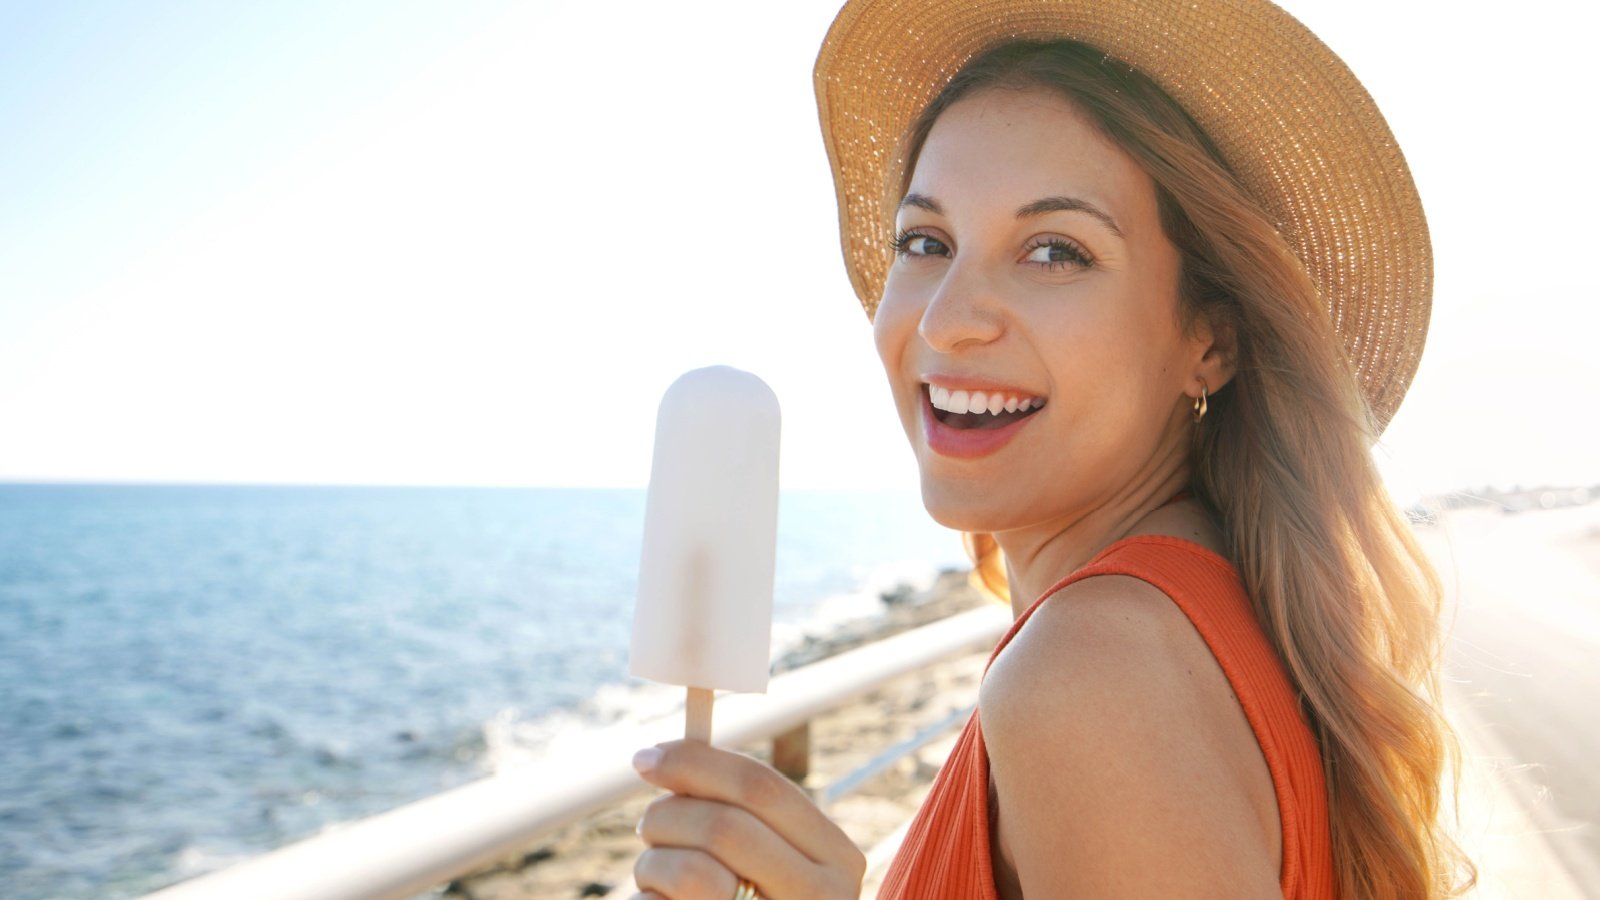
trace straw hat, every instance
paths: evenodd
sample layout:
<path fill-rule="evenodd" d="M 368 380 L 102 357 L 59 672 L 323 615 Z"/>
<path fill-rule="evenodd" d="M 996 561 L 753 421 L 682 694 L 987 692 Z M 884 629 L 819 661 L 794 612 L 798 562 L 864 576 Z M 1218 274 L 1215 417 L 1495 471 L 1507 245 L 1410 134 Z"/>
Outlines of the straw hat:
<path fill-rule="evenodd" d="M 1430 312 L 1432 272 L 1430 241 L 1419 197 L 1403 156 L 1376 105 L 1349 69 L 1302 24 L 1266 0 L 852 0 L 840 12 L 823 43 L 814 72 L 821 124 L 838 194 L 843 251 L 850 280 L 870 318 L 875 311 L 893 254 L 889 244 L 903 160 L 898 146 L 910 123 L 970 58 L 998 44 L 1021 39 L 1071 39 L 1091 45 L 1149 75 L 1200 124 L 1305 266 L 1318 289 L 1381 430 L 1397 409 L 1420 360 Z"/>

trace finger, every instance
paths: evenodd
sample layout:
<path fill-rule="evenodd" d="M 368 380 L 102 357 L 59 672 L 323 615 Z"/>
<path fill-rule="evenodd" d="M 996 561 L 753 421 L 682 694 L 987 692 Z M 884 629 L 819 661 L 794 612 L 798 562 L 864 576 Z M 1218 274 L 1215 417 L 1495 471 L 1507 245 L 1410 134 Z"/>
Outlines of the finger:
<path fill-rule="evenodd" d="M 676 900 L 726 900 L 734 895 L 738 887 L 737 878 L 724 866 L 708 853 L 698 850 L 680 848 L 652 847 L 639 854 L 634 867 L 634 875 L 637 886 L 647 895 L 654 891 Z"/>
<path fill-rule="evenodd" d="M 820 863 L 859 853 L 852 843 L 811 801 L 797 786 L 774 770 L 747 756 L 715 748 L 701 742 L 682 740 L 655 745 L 663 753 L 653 768 L 639 770 L 644 780 L 678 794 L 720 801 L 748 810 L 808 858 Z"/>
<path fill-rule="evenodd" d="M 679 795 L 668 795 L 650 803 L 640 821 L 640 836 L 651 846 L 701 849 L 708 852 L 733 873 L 764 887 L 767 896 L 805 897 L 818 880 L 817 865 L 750 812 L 724 803 Z"/>

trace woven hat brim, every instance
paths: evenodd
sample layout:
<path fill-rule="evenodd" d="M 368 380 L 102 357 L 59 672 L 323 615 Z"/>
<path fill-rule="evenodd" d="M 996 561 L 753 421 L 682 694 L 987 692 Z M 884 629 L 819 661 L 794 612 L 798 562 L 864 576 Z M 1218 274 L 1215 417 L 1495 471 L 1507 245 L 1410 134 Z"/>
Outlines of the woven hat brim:
<path fill-rule="evenodd" d="M 843 253 L 851 284 L 869 316 L 874 314 L 893 255 L 890 245 L 901 168 L 900 140 L 912 121 L 970 58 L 998 44 L 1019 39 L 1072 39 L 1089 44 L 1151 76 L 1206 130 L 1243 186 L 1271 218 L 1314 282 L 1380 431 L 1398 408 L 1419 364 L 1431 310 L 1432 258 L 1426 221 L 1410 170 L 1380 111 L 1354 75 L 1316 36 L 1286 12 L 1263 0 L 869 0 L 845 5 L 824 40 L 814 74 L 823 135 L 835 179 Z"/>

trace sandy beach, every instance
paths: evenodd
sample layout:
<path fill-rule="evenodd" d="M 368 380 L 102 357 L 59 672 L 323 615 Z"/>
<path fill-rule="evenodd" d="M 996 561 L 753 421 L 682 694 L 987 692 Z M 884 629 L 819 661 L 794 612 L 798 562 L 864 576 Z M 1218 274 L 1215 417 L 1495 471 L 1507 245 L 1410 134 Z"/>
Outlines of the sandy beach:
<path fill-rule="evenodd" d="M 1600 503 L 1579 509 L 1506 515 L 1478 510 L 1453 513 L 1421 535 L 1445 575 L 1453 613 L 1448 696 L 1468 756 L 1462 803 L 1462 833 L 1483 874 L 1475 897 L 1577 898 L 1594 889 L 1591 850 L 1599 824 L 1590 817 L 1600 790 L 1588 766 L 1564 766 L 1556 748 L 1577 741 L 1579 757 L 1593 758 L 1593 708 L 1600 603 Z M 586 897 L 628 897 L 634 892 L 631 864 L 642 847 L 632 829 L 654 792 L 643 791 L 628 802 L 543 839 L 488 871 L 451 883 L 444 896 L 477 900 L 567 900 Z M 805 785 L 814 792 L 857 767 L 882 749 L 974 703 L 987 652 L 952 660 L 895 682 L 812 723 L 812 771 Z M 864 851 L 879 843 L 912 816 L 956 737 L 954 730 L 831 807 L 829 813 Z M 849 622 L 827 637 L 811 639 L 781 660 L 780 670 L 792 668 L 988 602 L 967 584 L 965 573 L 947 572 L 928 591 L 904 591 L 886 603 L 883 617 Z M 1506 584 L 1510 574 L 1531 563 L 1541 563 L 1544 581 L 1537 604 L 1522 599 Z M 1489 678 L 1503 676 L 1508 661 L 1543 677 L 1536 683 L 1518 668 L 1522 694 Z M 1557 651 L 1572 664 L 1560 669 L 1538 669 L 1542 657 Z M 1505 715 L 1496 704 L 1521 710 L 1521 720 Z M 861 896 L 875 897 L 877 881 L 870 878 Z M 768 746 L 741 748 L 765 760 Z M 1467 659 L 1493 658 L 1499 666 L 1472 665 Z"/>

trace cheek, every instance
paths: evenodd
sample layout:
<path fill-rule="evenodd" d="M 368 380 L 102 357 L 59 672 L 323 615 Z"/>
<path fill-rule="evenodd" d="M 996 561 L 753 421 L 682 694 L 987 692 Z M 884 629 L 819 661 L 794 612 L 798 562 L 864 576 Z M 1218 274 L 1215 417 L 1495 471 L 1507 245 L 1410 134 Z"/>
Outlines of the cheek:
<path fill-rule="evenodd" d="M 895 298 L 892 291 L 886 291 L 873 319 L 874 344 L 890 387 L 895 409 L 907 436 L 914 441 L 920 428 L 920 396 L 914 387 L 917 372 L 913 371 L 915 342 L 919 340 L 917 333 L 920 316 L 914 305 Z"/>
<path fill-rule="evenodd" d="M 912 305 L 897 297 L 892 290 L 886 290 L 875 314 L 873 322 L 874 342 L 881 361 L 895 388 L 899 389 L 898 376 L 906 374 L 900 370 L 906 360 L 906 354 L 916 334 L 918 318 Z"/>
<path fill-rule="evenodd" d="M 887 373 L 892 375 L 894 370 L 894 359 L 899 355 L 896 351 L 897 338 L 884 305 L 881 302 L 872 322 L 874 345 L 880 360 Z"/>
<path fill-rule="evenodd" d="M 1051 374 L 1052 385 L 1066 408 L 1077 408 L 1082 415 L 1090 415 L 1108 432 L 1101 439 L 1148 417 L 1159 417 L 1160 387 L 1172 378 L 1164 371 L 1174 363 L 1170 358 L 1171 336 L 1148 316 L 1132 310 L 1124 299 L 1124 303 L 1076 307 L 1036 335 L 1040 355 Z"/>

